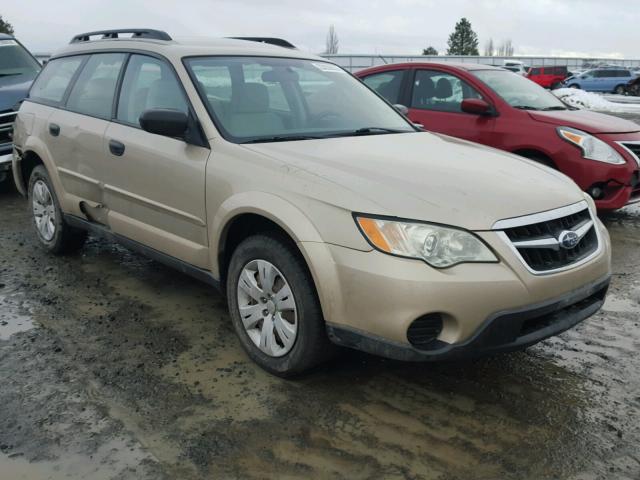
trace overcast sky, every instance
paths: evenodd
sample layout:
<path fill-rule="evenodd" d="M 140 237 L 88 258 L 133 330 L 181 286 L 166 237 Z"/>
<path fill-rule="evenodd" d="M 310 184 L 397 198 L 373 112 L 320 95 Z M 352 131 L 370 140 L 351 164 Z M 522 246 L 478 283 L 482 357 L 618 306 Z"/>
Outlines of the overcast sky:
<path fill-rule="evenodd" d="M 446 48 L 447 39 L 458 19 L 466 16 L 479 36 L 481 53 L 486 41 L 492 36 L 495 43 L 511 38 L 517 55 L 596 56 L 623 58 L 640 58 L 640 11 L 637 0 L 360 0 L 105 0 L 1 0 L 0 15 L 14 25 L 16 36 L 34 52 L 51 52 L 64 45 L 74 34 L 91 30 L 124 27 L 143 27 L 163 29 L 174 36 L 196 35 L 223 36 L 276 36 L 285 38 L 302 48 L 315 52 L 322 52 L 329 24 L 335 25 L 342 53 L 419 54 L 423 48 L 432 45 L 442 53 Z"/>

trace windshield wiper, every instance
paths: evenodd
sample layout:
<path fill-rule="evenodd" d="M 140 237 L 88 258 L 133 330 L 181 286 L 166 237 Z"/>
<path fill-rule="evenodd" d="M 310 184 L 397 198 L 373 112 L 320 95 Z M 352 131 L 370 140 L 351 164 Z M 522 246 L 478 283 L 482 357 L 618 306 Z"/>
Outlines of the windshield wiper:
<path fill-rule="evenodd" d="M 563 106 L 550 106 L 552 107 L 547 107 L 542 109 L 542 111 L 554 111 L 567 110 L 567 108 Z"/>
<path fill-rule="evenodd" d="M 0 73 L 0 77 L 15 76 L 21 75 L 21 73 Z"/>
<path fill-rule="evenodd" d="M 533 106 L 523 105 L 514 105 L 513 108 L 525 110 L 539 110 L 539 108 Z"/>
<path fill-rule="evenodd" d="M 364 127 L 355 130 L 343 132 L 339 132 L 334 134 L 327 135 L 327 137 L 335 137 L 354 136 L 377 135 L 382 134 L 405 133 L 409 133 L 413 130 L 404 130 L 394 129 L 382 127 Z"/>
<path fill-rule="evenodd" d="M 287 141 L 308 140 L 325 138 L 320 136 L 300 135 L 291 135 L 289 136 L 279 136 L 263 137 L 252 139 L 247 141 L 241 142 L 242 144 L 263 143 L 283 142 Z"/>

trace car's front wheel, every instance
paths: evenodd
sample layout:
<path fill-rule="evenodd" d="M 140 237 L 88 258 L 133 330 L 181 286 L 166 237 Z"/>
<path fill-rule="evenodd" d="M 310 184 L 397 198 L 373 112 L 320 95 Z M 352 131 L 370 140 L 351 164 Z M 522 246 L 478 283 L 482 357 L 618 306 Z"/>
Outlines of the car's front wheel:
<path fill-rule="evenodd" d="M 49 251 L 55 254 L 70 253 L 82 247 L 87 237 L 86 231 L 76 229 L 70 226 L 64 221 L 64 217 L 47 171 L 44 166 L 39 165 L 32 171 L 29 182 L 29 205 L 31 210 L 33 223 L 40 243 Z"/>
<path fill-rule="evenodd" d="M 332 348 L 326 333 L 326 328 L 315 287 L 303 259 L 295 246 L 283 236 L 275 234 L 260 234 L 244 240 L 235 250 L 230 261 L 226 285 L 229 308 L 234 327 L 243 347 L 251 358 L 263 368 L 271 373 L 285 377 L 301 373 L 326 359 Z"/>
<path fill-rule="evenodd" d="M 614 89 L 614 93 L 619 95 L 623 95 L 626 93 L 626 89 L 624 85 L 619 85 Z"/>

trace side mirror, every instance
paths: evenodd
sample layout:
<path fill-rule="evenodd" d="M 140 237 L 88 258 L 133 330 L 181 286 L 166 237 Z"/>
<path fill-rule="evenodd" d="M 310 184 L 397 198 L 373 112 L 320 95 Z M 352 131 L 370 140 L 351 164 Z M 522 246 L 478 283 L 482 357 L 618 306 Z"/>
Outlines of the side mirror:
<path fill-rule="evenodd" d="M 393 107 L 400 113 L 405 116 L 407 116 L 409 113 L 409 109 L 405 106 L 401 104 L 394 104 Z"/>
<path fill-rule="evenodd" d="M 493 113 L 491 105 L 484 100 L 480 99 L 471 98 L 467 99 L 464 99 L 461 104 L 461 110 L 466 113 L 474 114 L 479 115 L 489 115 Z"/>
<path fill-rule="evenodd" d="M 139 119 L 140 124 L 143 130 L 159 135 L 175 138 L 184 138 L 188 127 L 189 121 L 188 116 L 185 112 L 169 109 L 151 109 L 143 112 Z"/>

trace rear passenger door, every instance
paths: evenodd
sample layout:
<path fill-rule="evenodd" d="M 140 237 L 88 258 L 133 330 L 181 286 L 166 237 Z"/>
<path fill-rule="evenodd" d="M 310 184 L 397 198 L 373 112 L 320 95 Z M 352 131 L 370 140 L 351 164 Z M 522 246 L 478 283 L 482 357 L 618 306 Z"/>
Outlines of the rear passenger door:
<path fill-rule="evenodd" d="M 77 197 L 73 199 L 74 203 L 82 201 L 86 203 L 83 208 L 92 209 L 103 202 L 102 184 L 108 171 L 108 166 L 104 164 L 103 150 L 104 134 L 111 118 L 117 81 L 126 57 L 125 53 L 101 53 L 92 55 L 87 58 L 68 95 L 64 110 L 57 110 L 50 119 L 49 133 L 58 138 L 63 147 L 61 154 L 56 162 L 66 191 Z"/>
<path fill-rule="evenodd" d="M 143 111 L 151 109 L 173 109 L 193 115 L 186 95 L 172 67 L 163 59 L 140 54 L 131 54 L 122 80 L 115 118 L 106 130 L 102 156 L 106 171 L 104 179 L 104 202 L 109 211 L 108 223 L 115 232 L 196 266 L 207 268 L 209 263 L 207 252 L 208 239 L 205 221 L 205 170 L 210 151 L 205 147 L 189 144 L 183 140 L 152 134 L 141 129 L 139 119 Z"/>

